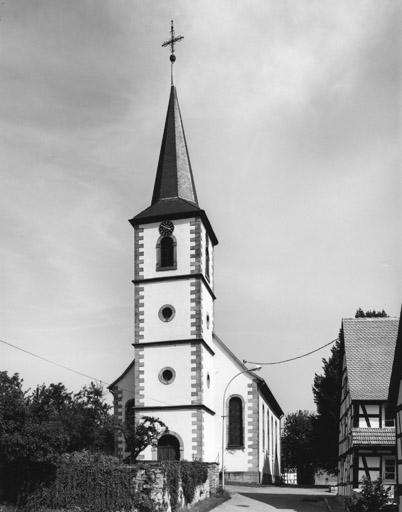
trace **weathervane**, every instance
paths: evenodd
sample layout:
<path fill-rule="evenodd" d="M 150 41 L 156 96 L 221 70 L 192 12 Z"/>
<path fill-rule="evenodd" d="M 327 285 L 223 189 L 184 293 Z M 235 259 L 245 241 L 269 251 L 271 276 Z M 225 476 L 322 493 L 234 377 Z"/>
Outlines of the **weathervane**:
<path fill-rule="evenodd" d="M 171 56 L 170 54 L 171 67 L 171 76 L 172 86 L 173 84 L 173 65 L 176 59 L 176 57 L 174 54 L 175 43 L 182 41 L 184 38 L 183 36 L 179 36 L 175 37 L 174 27 L 173 22 L 173 20 L 171 20 L 171 29 L 170 31 L 171 35 L 170 40 L 166 41 L 162 44 L 162 48 L 163 47 L 171 46 L 170 47 Z"/>

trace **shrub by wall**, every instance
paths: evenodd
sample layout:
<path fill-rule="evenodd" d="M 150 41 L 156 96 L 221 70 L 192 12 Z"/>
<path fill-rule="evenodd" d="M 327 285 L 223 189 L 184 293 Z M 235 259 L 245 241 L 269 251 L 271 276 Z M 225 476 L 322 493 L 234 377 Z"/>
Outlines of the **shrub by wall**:
<path fill-rule="evenodd" d="M 98 454 L 93 455 L 86 452 L 62 455 L 58 465 L 54 482 L 49 485 L 38 488 L 27 500 L 26 509 L 32 510 L 55 509 L 79 509 L 83 512 L 125 511 L 152 512 L 172 512 L 179 506 L 186 506 L 217 492 L 218 482 L 218 465 L 193 462 L 140 463 L 132 466 L 121 464 L 115 458 Z"/>

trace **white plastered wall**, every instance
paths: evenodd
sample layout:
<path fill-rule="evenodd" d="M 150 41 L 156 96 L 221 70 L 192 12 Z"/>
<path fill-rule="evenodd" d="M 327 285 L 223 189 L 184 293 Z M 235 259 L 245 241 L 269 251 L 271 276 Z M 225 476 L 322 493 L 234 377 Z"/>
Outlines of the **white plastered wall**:
<path fill-rule="evenodd" d="M 190 345 L 163 346 L 151 347 L 144 351 L 144 386 L 145 400 L 144 405 L 148 406 L 168 406 L 185 405 L 191 403 L 191 368 L 189 362 L 191 358 L 190 353 L 191 349 Z M 159 378 L 159 374 L 162 369 L 167 367 L 172 368 L 175 373 L 175 377 L 172 383 L 168 384 L 162 383 Z M 177 413 L 174 411 L 173 416 Z"/>
<path fill-rule="evenodd" d="M 190 223 L 191 219 L 174 220 L 174 230 L 173 235 L 177 241 L 176 250 L 177 270 L 156 271 L 156 245 L 160 237 L 159 230 L 160 222 L 147 224 L 144 225 L 144 254 L 143 258 L 144 264 L 144 278 L 151 278 L 174 276 L 180 274 L 190 274 L 190 260 L 189 256 L 190 252 L 191 237 L 190 230 L 191 228 Z"/>
<path fill-rule="evenodd" d="M 191 338 L 190 283 L 188 280 L 179 280 L 177 281 L 147 283 L 144 287 L 144 306 L 143 310 L 144 328 L 144 341 L 148 342 L 173 340 Z M 168 322 L 164 322 L 159 319 L 158 315 L 160 308 L 165 305 L 170 305 L 174 307 L 175 315 L 173 319 Z"/>

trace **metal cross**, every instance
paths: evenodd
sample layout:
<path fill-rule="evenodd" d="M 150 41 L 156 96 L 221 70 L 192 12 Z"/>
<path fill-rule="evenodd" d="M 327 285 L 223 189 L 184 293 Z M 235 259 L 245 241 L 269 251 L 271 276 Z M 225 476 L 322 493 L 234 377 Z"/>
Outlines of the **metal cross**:
<path fill-rule="evenodd" d="M 165 47 L 170 46 L 171 56 L 172 57 L 174 53 L 174 47 L 175 43 L 179 42 L 185 38 L 183 36 L 179 36 L 175 37 L 174 27 L 173 24 L 173 20 L 171 20 L 171 36 L 170 40 L 167 41 L 162 44 L 162 47 Z"/>

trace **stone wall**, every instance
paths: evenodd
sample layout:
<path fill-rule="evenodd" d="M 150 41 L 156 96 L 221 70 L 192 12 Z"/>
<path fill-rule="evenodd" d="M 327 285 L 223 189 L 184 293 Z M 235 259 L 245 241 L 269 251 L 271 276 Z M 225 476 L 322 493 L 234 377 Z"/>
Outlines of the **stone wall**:
<path fill-rule="evenodd" d="M 141 466 L 137 470 L 133 483 L 135 492 L 148 497 L 155 504 L 161 506 L 165 512 L 173 512 L 171 505 L 171 499 L 168 487 L 166 473 L 162 464 L 153 462 L 141 462 Z M 196 487 L 195 491 L 194 498 L 189 506 L 210 496 L 217 493 L 219 486 L 219 468 L 217 463 L 204 463 L 208 471 L 208 476 L 205 483 Z M 185 507 L 186 506 L 181 483 L 179 481 L 178 498 L 177 507 Z"/>

